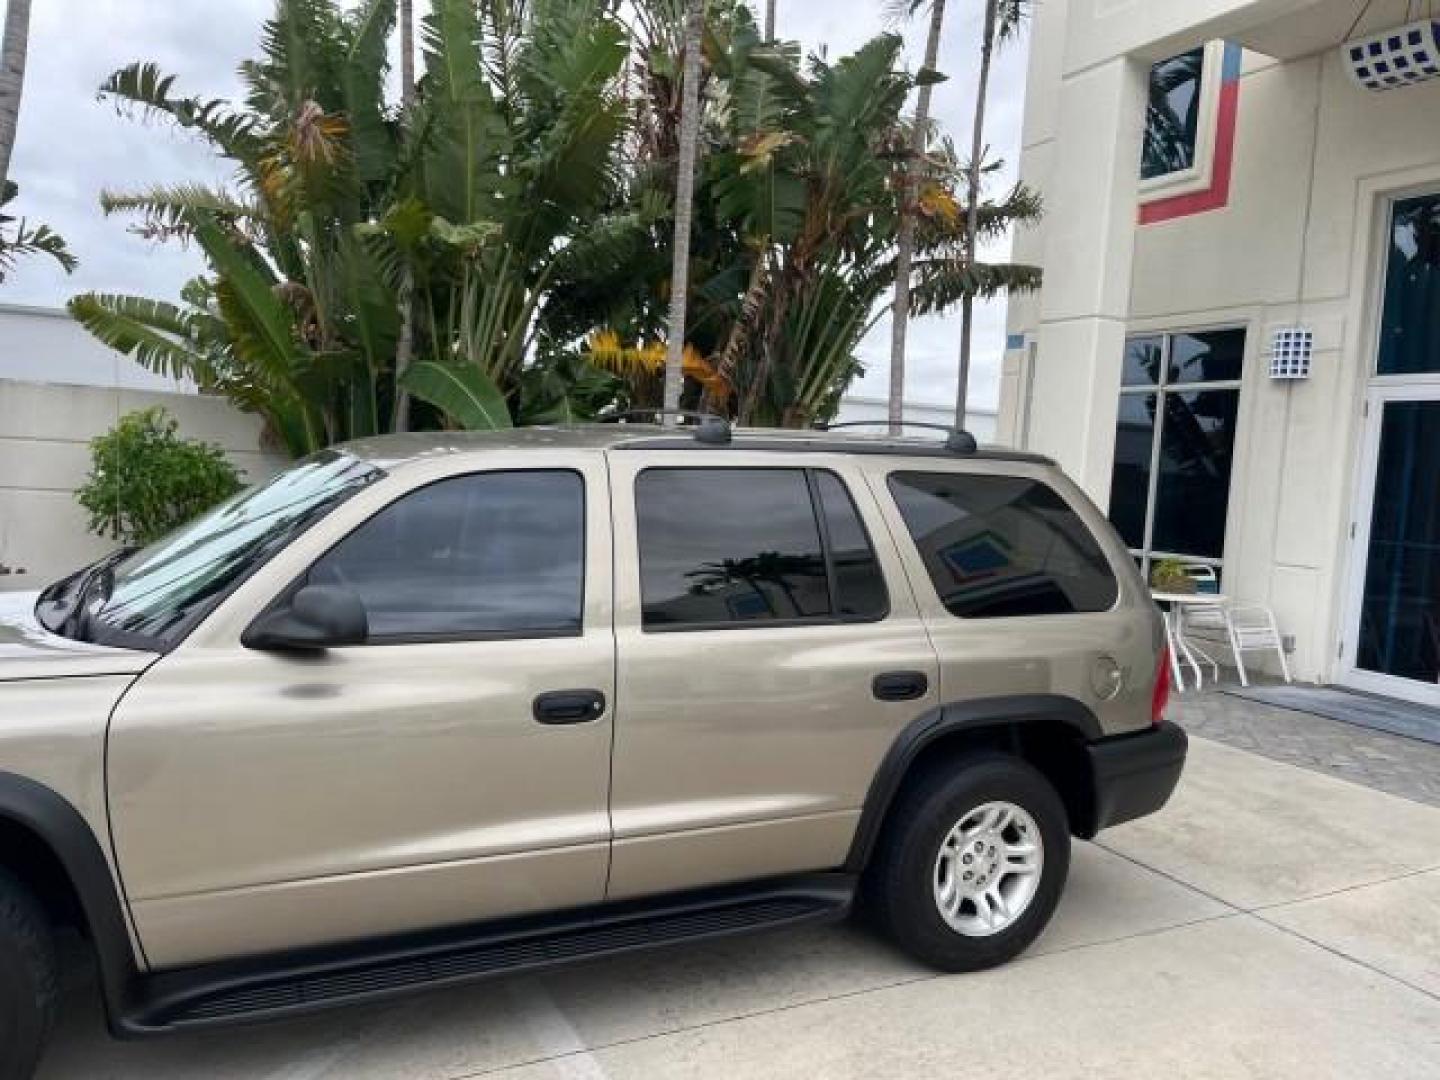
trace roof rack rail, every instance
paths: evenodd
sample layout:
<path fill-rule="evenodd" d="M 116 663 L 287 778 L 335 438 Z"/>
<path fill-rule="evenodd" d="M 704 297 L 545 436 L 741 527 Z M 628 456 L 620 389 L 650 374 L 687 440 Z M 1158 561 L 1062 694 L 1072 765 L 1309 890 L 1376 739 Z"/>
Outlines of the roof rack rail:
<path fill-rule="evenodd" d="M 946 433 L 945 448 L 959 454 L 974 454 L 978 448 L 977 440 L 966 430 L 932 422 L 902 421 L 900 427 L 916 427 Z M 816 425 L 817 430 L 828 431 L 846 428 L 883 426 L 887 428 L 891 426 L 888 420 L 861 420 Z"/>
<path fill-rule="evenodd" d="M 622 424 L 631 419 L 641 419 L 650 423 L 661 423 L 666 416 L 675 416 L 681 419 L 693 421 L 692 426 L 695 441 L 710 445 L 725 445 L 730 443 L 732 438 L 732 426 L 727 418 L 718 414 L 684 410 L 634 409 L 599 417 L 597 422 Z"/>

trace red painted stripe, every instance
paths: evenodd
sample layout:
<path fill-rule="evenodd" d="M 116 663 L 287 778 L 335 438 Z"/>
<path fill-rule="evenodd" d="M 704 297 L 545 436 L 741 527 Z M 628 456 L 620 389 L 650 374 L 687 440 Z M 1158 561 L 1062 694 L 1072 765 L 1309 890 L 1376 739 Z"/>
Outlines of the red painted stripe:
<path fill-rule="evenodd" d="M 1222 208 L 1228 205 L 1234 159 L 1235 139 L 1238 113 L 1239 79 L 1222 83 L 1219 94 L 1216 135 L 1211 185 L 1208 189 L 1146 203 L 1139 208 L 1139 221 L 1141 225 L 1147 225 Z"/>

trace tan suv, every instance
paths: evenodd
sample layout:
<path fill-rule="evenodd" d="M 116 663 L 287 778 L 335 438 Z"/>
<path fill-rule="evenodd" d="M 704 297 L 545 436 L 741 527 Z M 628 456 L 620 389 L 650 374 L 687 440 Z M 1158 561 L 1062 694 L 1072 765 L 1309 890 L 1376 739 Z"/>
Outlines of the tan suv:
<path fill-rule="evenodd" d="M 1129 555 L 1095 507 L 1046 459 L 976 448 L 963 432 L 944 441 L 742 431 L 711 423 L 693 430 L 632 425 L 375 438 L 313 456 L 138 553 L 120 553 L 32 595 L 6 594 L 0 614 L 0 1076 L 31 1071 L 56 1011 L 55 929 L 75 926 L 93 946 L 112 1032 L 135 1036 L 295 1012 L 668 943 L 843 915 L 857 903 L 901 948 L 945 971 L 981 969 L 1017 955 L 1053 913 L 1067 873 L 1070 839 L 1160 808 L 1179 779 L 1186 737 L 1161 717 L 1169 684 L 1162 625 Z"/>

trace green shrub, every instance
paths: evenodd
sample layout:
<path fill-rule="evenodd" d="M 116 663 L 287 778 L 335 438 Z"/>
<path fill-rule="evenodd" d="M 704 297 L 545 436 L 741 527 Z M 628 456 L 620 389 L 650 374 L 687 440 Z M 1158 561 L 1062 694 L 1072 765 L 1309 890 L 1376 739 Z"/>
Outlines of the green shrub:
<path fill-rule="evenodd" d="M 177 436 L 178 423 L 162 408 L 155 407 L 126 414 L 112 430 L 90 441 L 92 467 L 84 486 L 76 492 L 78 501 L 90 515 L 89 528 L 94 533 L 127 544 L 146 545 L 242 488 L 241 473 L 229 462 L 219 446 Z"/>

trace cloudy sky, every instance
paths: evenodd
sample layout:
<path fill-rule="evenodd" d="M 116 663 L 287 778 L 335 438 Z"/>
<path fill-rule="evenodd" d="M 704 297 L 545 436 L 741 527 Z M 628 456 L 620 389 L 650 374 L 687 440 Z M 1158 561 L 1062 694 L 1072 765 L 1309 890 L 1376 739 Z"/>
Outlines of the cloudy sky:
<path fill-rule="evenodd" d="M 127 189 L 188 179 L 220 180 L 225 174 L 199 144 L 162 127 L 118 116 L 113 106 L 96 100 L 95 89 L 108 73 L 136 59 L 152 60 L 177 77 L 177 91 L 211 97 L 237 94 L 237 61 L 255 54 L 260 26 L 273 0 L 38 0 L 33 6 L 27 78 L 11 175 L 22 189 L 14 210 L 60 230 L 82 263 L 69 279 L 46 260 L 26 261 L 0 289 L 0 302 L 59 306 L 76 291 L 99 290 L 172 297 L 200 265 L 193 251 L 152 244 L 128 233 L 125 219 L 103 217 L 96 201 L 101 188 Z M 777 34 L 837 57 L 887 28 L 884 0 L 779 0 Z M 945 130 L 963 144 L 967 142 L 976 68 L 981 4 L 976 0 L 951 0 L 939 66 L 951 78 L 936 88 L 934 110 Z M 907 350 L 910 400 L 950 403 L 954 394 L 959 317 L 938 317 L 912 322 Z M 987 136 L 994 152 L 1012 165 L 1018 155 L 1025 47 L 1023 41 L 1001 54 L 994 68 Z M 994 406 L 1004 331 L 1004 302 L 979 307 L 972 403 Z M 889 324 L 885 318 L 866 341 L 867 374 L 852 392 L 883 398 L 887 387 Z M 904 27 L 910 64 L 918 66 L 925 26 L 921 18 Z"/>

